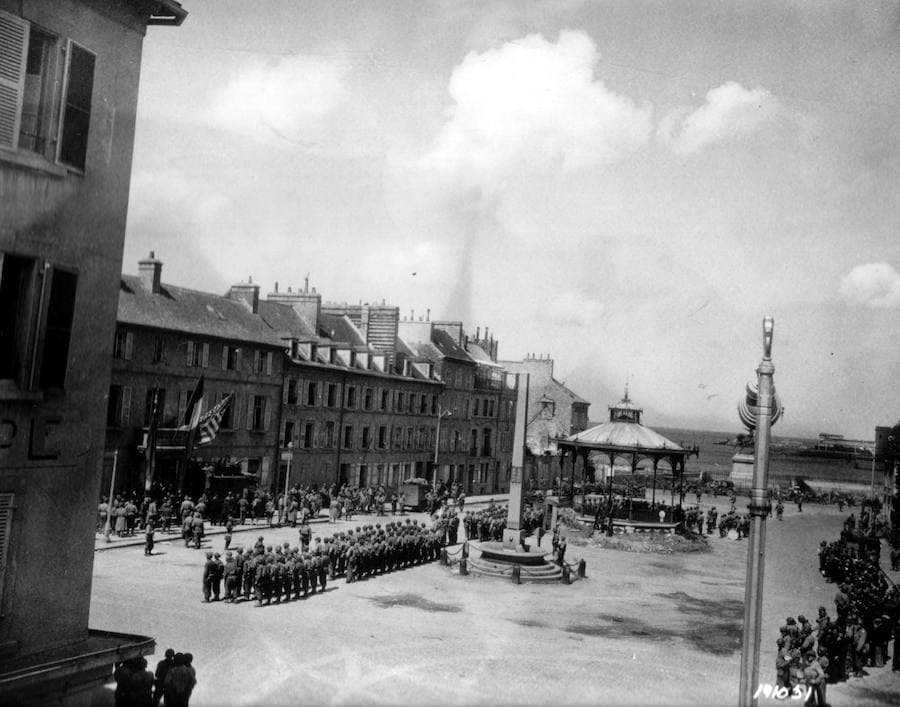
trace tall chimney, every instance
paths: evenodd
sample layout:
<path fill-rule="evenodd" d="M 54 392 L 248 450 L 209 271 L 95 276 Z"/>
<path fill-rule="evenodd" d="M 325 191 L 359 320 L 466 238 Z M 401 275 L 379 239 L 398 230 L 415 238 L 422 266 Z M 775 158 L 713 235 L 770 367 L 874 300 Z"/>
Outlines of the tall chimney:
<path fill-rule="evenodd" d="M 147 291 L 153 294 L 159 294 L 160 290 L 162 262 L 155 259 L 155 253 L 151 251 L 148 258 L 139 261 L 139 276 L 143 286 Z"/>
<path fill-rule="evenodd" d="M 254 314 L 258 314 L 259 294 L 259 285 L 252 283 L 252 277 L 250 277 L 246 283 L 239 283 L 232 286 L 226 296 L 230 299 L 242 302 Z"/>

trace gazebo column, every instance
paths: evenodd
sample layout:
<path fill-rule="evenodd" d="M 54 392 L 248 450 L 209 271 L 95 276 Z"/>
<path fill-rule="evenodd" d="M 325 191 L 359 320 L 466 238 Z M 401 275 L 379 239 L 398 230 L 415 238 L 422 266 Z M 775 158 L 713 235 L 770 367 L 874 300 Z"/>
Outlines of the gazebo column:
<path fill-rule="evenodd" d="M 560 507 L 562 507 L 562 503 L 565 496 L 565 470 L 566 448 L 559 448 L 559 469 L 560 473 L 559 482 L 558 496 L 560 503 Z"/>
<path fill-rule="evenodd" d="M 679 509 L 681 509 L 683 504 L 684 492 L 684 476 L 685 468 L 684 461 L 682 458 L 681 465 L 681 472 L 679 482 Z"/>
<path fill-rule="evenodd" d="M 629 490 L 629 521 L 633 520 L 633 496 L 637 461 L 636 452 L 632 452 L 631 477 L 631 482 Z"/>
<path fill-rule="evenodd" d="M 581 485 L 582 491 L 582 515 L 584 515 L 586 495 L 588 460 L 588 455 L 589 451 L 586 449 L 582 449 L 581 459 L 582 461 L 582 481 Z"/>
<path fill-rule="evenodd" d="M 572 458 L 571 471 L 571 485 L 570 483 L 573 510 L 575 506 L 575 478 L 578 455 L 577 450 L 573 450 Z"/>
<path fill-rule="evenodd" d="M 653 480 L 652 495 L 651 508 L 655 507 L 655 501 L 656 481 L 657 471 L 659 459 L 654 456 L 653 463 Z"/>
<path fill-rule="evenodd" d="M 615 458 L 613 453 L 609 453 L 610 467 L 608 478 L 609 489 L 608 500 L 608 515 L 607 519 L 608 523 L 607 530 L 607 535 L 612 537 L 613 533 L 613 480 L 614 458 Z"/>
<path fill-rule="evenodd" d="M 670 502 L 674 514 L 675 502 L 674 504 L 675 492 L 675 485 L 677 469 L 677 463 L 672 465 L 672 475 L 671 496 L 671 500 Z"/>

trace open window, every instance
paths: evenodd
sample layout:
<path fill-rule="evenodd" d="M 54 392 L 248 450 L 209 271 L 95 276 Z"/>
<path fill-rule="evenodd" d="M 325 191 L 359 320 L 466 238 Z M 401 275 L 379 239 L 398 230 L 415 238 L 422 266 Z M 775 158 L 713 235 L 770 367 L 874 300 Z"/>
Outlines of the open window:
<path fill-rule="evenodd" d="M 89 50 L 72 41 L 61 38 L 15 15 L 0 10 L 0 135 L 0 149 L 40 155 L 49 162 L 57 162 L 81 171 L 85 170 L 91 117 L 96 57 Z"/>
<path fill-rule="evenodd" d="M 0 252 L 0 393 L 29 392 L 64 388 L 77 291 L 77 274 L 58 268 L 36 258 Z"/>

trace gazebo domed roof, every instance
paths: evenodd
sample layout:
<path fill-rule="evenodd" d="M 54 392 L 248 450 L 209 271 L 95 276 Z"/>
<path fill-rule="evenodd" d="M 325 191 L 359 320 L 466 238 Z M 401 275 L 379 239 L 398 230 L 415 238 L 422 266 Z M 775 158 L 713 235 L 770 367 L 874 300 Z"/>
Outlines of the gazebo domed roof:
<path fill-rule="evenodd" d="M 615 421 L 609 421 L 565 438 L 565 442 L 572 442 L 587 446 L 608 447 L 618 447 L 637 450 L 681 452 L 685 450 L 679 445 L 653 430 L 638 423 Z"/>

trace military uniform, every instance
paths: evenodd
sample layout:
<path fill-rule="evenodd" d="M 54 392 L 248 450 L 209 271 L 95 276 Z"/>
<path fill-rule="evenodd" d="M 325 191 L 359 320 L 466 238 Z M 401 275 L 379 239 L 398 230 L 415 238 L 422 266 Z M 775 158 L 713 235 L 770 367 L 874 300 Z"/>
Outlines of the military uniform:
<path fill-rule="evenodd" d="M 209 602 L 211 598 L 213 578 L 217 570 L 212 551 L 206 553 L 206 561 L 204 565 L 203 578 L 202 584 L 203 598 L 203 602 Z"/>
<path fill-rule="evenodd" d="M 214 560 L 215 569 L 212 579 L 212 588 L 215 602 L 220 600 L 221 585 L 224 574 L 224 565 L 221 560 L 221 557 L 219 553 L 215 553 Z"/>
<path fill-rule="evenodd" d="M 233 603 L 236 597 L 236 592 L 238 585 L 238 572 L 237 563 L 233 555 L 229 551 L 226 555 L 224 567 L 225 594 L 224 601 L 227 603 Z"/>

